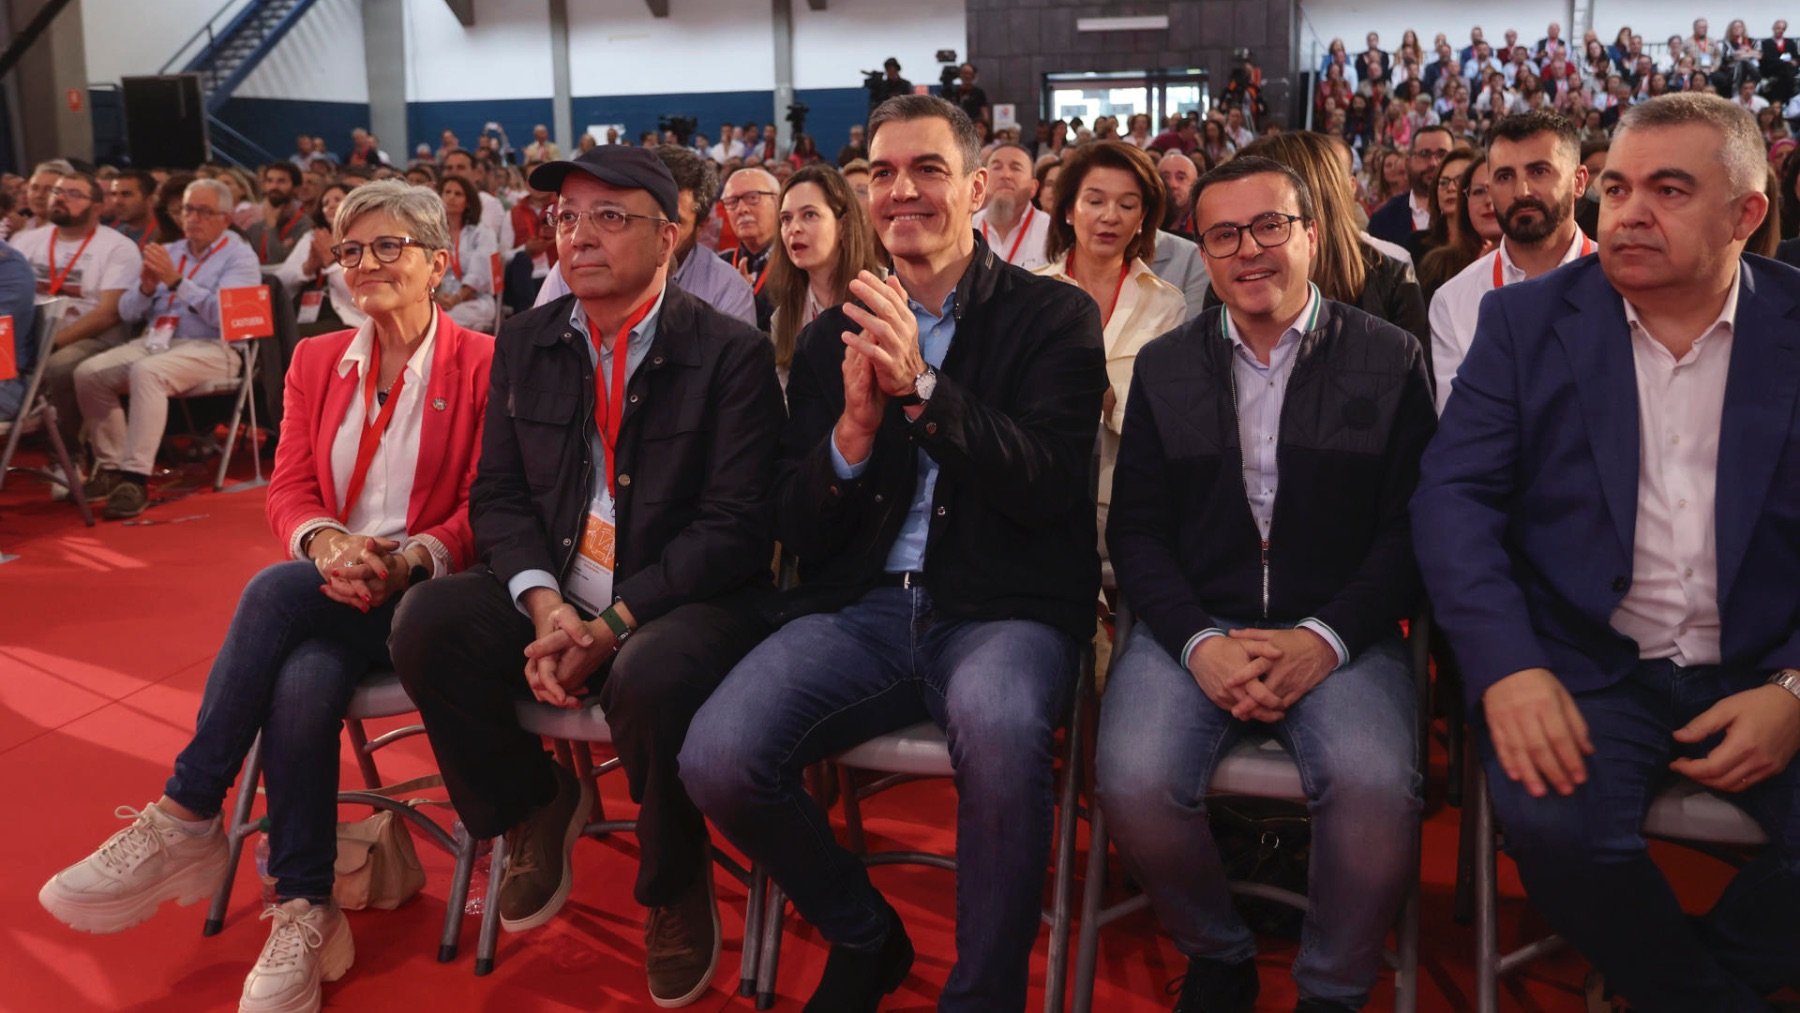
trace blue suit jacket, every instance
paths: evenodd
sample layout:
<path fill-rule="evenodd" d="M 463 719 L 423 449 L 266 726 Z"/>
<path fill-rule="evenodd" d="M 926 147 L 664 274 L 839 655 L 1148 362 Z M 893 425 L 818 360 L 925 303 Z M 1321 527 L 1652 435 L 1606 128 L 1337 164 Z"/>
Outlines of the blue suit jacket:
<path fill-rule="evenodd" d="M 1637 645 L 1610 627 L 1610 617 L 1630 587 L 1639 477 L 1640 435 L 1635 363 L 1622 300 L 1607 280 L 1596 256 L 1589 256 L 1528 283 L 1507 286 L 1483 298 L 1473 345 L 1459 371 L 1436 437 L 1425 453 L 1412 511 L 1417 558 L 1436 611 L 1464 671 L 1471 707 L 1497 679 L 1530 667 L 1548 667 L 1573 693 L 1605 687 L 1625 677 L 1637 661 Z M 1733 684 L 1748 688 L 1774 668 L 1800 665 L 1800 378 L 1800 271 L 1770 260 L 1745 256 L 1722 416 L 1715 504 L 1722 661 Z"/>
<path fill-rule="evenodd" d="M 1408 193 L 1403 192 L 1380 206 L 1369 218 L 1368 231 L 1370 235 L 1412 249 L 1414 229 Z"/>

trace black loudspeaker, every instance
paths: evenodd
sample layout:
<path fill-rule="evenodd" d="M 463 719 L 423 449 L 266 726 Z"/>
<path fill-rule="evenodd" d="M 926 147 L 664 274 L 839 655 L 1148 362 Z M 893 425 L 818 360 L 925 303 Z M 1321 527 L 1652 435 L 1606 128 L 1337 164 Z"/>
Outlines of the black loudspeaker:
<path fill-rule="evenodd" d="M 132 164 L 143 169 L 158 167 L 189 169 L 209 160 L 211 156 L 206 107 L 198 74 L 126 77 L 121 80 L 128 147 Z"/>

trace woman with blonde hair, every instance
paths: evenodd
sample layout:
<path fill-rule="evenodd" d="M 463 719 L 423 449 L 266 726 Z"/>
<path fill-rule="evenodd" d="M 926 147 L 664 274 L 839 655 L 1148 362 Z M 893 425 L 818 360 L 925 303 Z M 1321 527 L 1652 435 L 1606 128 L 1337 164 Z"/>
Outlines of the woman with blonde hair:
<path fill-rule="evenodd" d="M 862 271 L 881 272 L 873 226 L 847 180 L 835 167 L 818 163 L 801 166 L 783 186 L 778 203 L 778 239 L 768 267 L 768 288 L 774 307 L 771 326 L 778 372 L 785 390 L 788 371 L 797 349 L 799 335 L 821 312 L 849 300 L 848 283 Z"/>

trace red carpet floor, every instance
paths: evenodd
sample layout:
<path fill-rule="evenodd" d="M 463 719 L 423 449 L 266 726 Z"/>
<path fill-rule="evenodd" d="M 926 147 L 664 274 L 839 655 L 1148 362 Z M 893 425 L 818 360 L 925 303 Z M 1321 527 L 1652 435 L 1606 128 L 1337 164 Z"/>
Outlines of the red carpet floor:
<path fill-rule="evenodd" d="M 11 1011 L 188 1011 L 233 1009 L 243 976 L 266 939 L 252 862 L 242 863 L 225 932 L 202 938 L 203 906 L 168 907 L 132 931 L 108 937 L 76 933 L 51 920 L 34 899 L 44 880 L 122 826 L 112 809 L 154 800 L 190 730 L 208 668 L 244 581 L 279 555 L 263 518 L 261 492 L 198 492 L 152 507 L 141 524 L 82 527 L 72 507 L 48 501 L 43 483 L 15 475 L 0 494 L 0 551 L 21 557 L 0 567 L 0 789 L 16 829 L 0 837 L 0 1009 Z M 449 860 L 428 845 L 419 846 L 430 879 L 422 896 L 396 912 L 351 913 L 358 958 L 348 977 L 325 989 L 326 1007 L 343 1010 L 613 1010 L 651 1008 L 643 986 L 641 912 L 629 898 L 635 859 L 630 841 L 585 842 L 577 849 L 575 893 L 559 919 L 534 933 L 501 936 L 497 969 L 485 979 L 471 974 L 477 918 L 465 917 L 461 956 L 445 966 L 433 959 L 448 886 Z M 1442 805 L 1441 775 L 1432 785 L 1425 827 L 1422 1005 L 1428 1011 L 1472 1008 L 1473 932 L 1451 918 L 1458 811 Z M 929 1010 L 953 960 L 953 877 L 943 871 L 882 868 L 873 875 L 903 916 L 919 952 L 912 975 L 884 1010 Z M 1140 912 L 1102 933 L 1097 1011 L 1168 1009 L 1164 986 L 1186 966 L 1149 914 Z M 871 843 L 945 849 L 951 842 L 953 795 L 947 783 L 919 783 L 896 790 L 865 807 Z M 1506 981 L 1502 1003 L 1511 1010 L 1578 1010 L 1584 963 L 1565 954 Z M 782 953 L 778 1009 L 797 1010 L 823 966 L 825 949 L 812 929 L 790 916 Z M 694 1009 L 750 1009 L 735 993 L 744 891 L 721 877 L 725 951 L 713 990 Z M 1291 945 L 1270 940 L 1262 956 L 1263 1010 L 1292 1009 Z M 1664 867 L 1678 869 L 1680 891 L 1696 907 L 1715 896 L 1726 875 L 1718 865 L 1670 853 Z M 424 740 L 414 738 L 381 755 L 384 777 L 396 780 L 432 770 Z M 1503 943 L 1513 946 L 1526 913 L 1516 878 L 1502 861 Z M 606 786 L 609 813 L 630 813 L 617 777 Z M 1044 940 L 1033 963 L 1033 1008 L 1041 1008 Z M 1390 1008 L 1392 983 L 1384 978 L 1369 1008 Z M 344 783 L 356 783 L 354 766 L 346 762 Z"/>

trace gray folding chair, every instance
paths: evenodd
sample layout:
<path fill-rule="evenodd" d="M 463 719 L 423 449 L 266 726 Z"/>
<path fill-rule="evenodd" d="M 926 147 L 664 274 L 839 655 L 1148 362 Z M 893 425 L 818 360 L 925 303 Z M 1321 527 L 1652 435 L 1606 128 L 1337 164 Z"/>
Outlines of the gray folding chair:
<path fill-rule="evenodd" d="M 383 786 L 373 753 L 399 740 L 423 733 L 423 724 L 414 724 L 392 730 L 372 740 L 367 738 L 363 721 L 412 713 L 416 708 L 393 671 L 369 672 L 354 692 L 343 722 L 367 791 L 349 790 L 339 791 L 338 804 L 365 805 L 398 813 L 417 831 L 456 859 L 437 957 L 439 962 L 452 962 L 458 950 L 458 936 L 478 844 L 465 833 L 453 835 L 404 800 L 370 793 Z M 259 734 L 247 757 L 228 827 L 229 859 L 223 881 L 214 895 L 202 933 L 210 937 L 221 931 L 245 841 L 263 828 L 260 822 L 249 819 L 262 774 Z"/>
<path fill-rule="evenodd" d="M 174 396 L 182 401 L 202 397 L 234 395 L 234 403 L 213 486 L 216 491 L 224 491 L 226 474 L 237 443 L 240 424 L 248 414 L 248 443 L 255 476 L 253 480 L 234 484 L 229 491 L 235 492 L 258 488 L 268 484 L 260 465 L 261 449 L 257 439 L 258 421 L 255 399 L 256 369 L 261 348 L 268 338 L 257 338 L 232 343 L 241 362 L 241 369 L 236 376 L 206 380 Z M 181 407 L 192 430 L 192 419 L 184 402 Z"/>
<path fill-rule="evenodd" d="M 1077 944 L 1073 1007 L 1075 1013 L 1086 1013 L 1091 1009 L 1098 954 L 1099 929 L 1150 904 L 1143 893 L 1103 906 L 1108 843 L 1104 810 L 1095 803 L 1089 810 L 1090 826 L 1088 864 L 1084 879 L 1081 921 Z M 1280 742 L 1272 736 L 1244 736 L 1216 763 L 1209 795 L 1280 799 L 1304 803 L 1307 799 L 1297 766 Z M 1396 947 L 1384 955 L 1395 972 L 1395 1013 L 1412 1013 L 1418 1008 L 1420 887 L 1415 874 L 1395 929 Z M 1429 615 L 1422 611 L 1412 622 L 1407 635 L 1420 710 L 1419 754 L 1415 759 L 1421 772 L 1425 771 L 1428 740 Z M 1228 884 L 1234 893 L 1263 899 L 1305 911 L 1309 903 L 1304 895 L 1264 884 L 1235 881 Z M 1122 602 L 1118 614 L 1113 657 L 1121 656 L 1133 631 L 1132 617 Z"/>
<path fill-rule="evenodd" d="M 622 765 L 617 756 L 595 765 L 591 750 L 592 745 L 612 746 L 613 734 L 595 694 L 588 695 L 582 708 L 569 710 L 526 699 L 516 704 L 520 725 L 528 732 L 551 740 L 558 760 L 593 785 L 596 809 L 593 818 L 583 830 L 584 837 L 605 838 L 615 833 L 636 833 L 636 820 L 608 820 L 600 795 L 598 778 Z M 749 995 L 754 982 L 759 936 L 754 927 L 759 925 L 767 879 L 758 868 L 747 868 L 714 847 L 713 860 L 748 890 L 743 949 L 740 964 L 740 994 Z M 502 881 L 509 859 L 504 835 L 494 838 L 490 862 L 488 898 L 479 935 L 475 974 L 485 975 L 492 971 L 496 955 L 499 917 L 495 887 Z"/>
<path fill-rule="evenodd" d="M 928 852 L 899 850 L 868 853 L 861 821 L 861 802 L 890 788 L 923 778 L 951 778 L 954 772 L 944 731 L 929 720 L 875 737 L 832 759 L 839 771 L 848 847 L 870 866 L 901 864 L 930 866 L 954 872 L 958 866 L 953 856 Z M 1051 927 L 1045 985 L 1045 1013 L 1059 1013 L 1064 1007 L 1073 901 L 1074 855 L 1077 788 L 1083 766 L 1081 730 L 1086 712 L 1091 708 L 1093 668 L 1091 650 L 1083 659 L 1067 724 L 1054 844 L 1055 869 L 1051 905 L 1041 918 Z M 772 882 L 767 886 L 759 967 L 756 974 L 756 1008 L 763 1011 L 773 1006 L 785 902 L 781 888 Z M 865 771 L 882 775 L 868 784 L 856 787 L 851 771 Z"/>
<path fill-rule="evenodd" d="M 1501 952 L 1498 939 L 1497 837 L 1503 837 L 1504 829 L 1496 825 L 1484 766 L 1475 758 L 1471 764 L 1476 782 L 1474 830 L 1476 922 L 1476 988 L 1478 1013 L 1499 1013 L 1498 979 L 1538 958 L 1563 948 L 1567 943 L 1553 934 L 1524 944 L 1512 951 Z M 1731 850 L 1759 847 L 1767 843 L 1766 836 L 1754 819 L 1728 799 L 1684 778 L 1679 778 L 1655 796 L 1642 829 L 1646 837 L 1677 843 L 1739 867 L 1743 860 Z M 1598 998 L 1598 988 L 1589 987 L 1590 1004 Z"/>
<path fill-rule="evenodd" d="M 76 508 L 87 526 L 94 526 L 94 516 L 82 493 L 80 477 L 69 449 L 61 438 L 56 408 L 40 390 L 49 359 L 55 348 L 55 336 L 64 323 L 67 297 L 55 297 L 37 303 L 34 318 L 30 325 L 37 336 L 37 359 L 29 376 L 18 416 L 12 420 L 0 420 L 0 435 L 6 438 L 4 451 L 0 453 L 0 489 L 11 472 L 28 473 L 58 484 L 66 483 L 70 501 Z M 12 467 L 12 461 L 22 436 L 37 429 L 45 431 L 56 464 L 63 470 L 59 477 L 47 469 Z"/>

